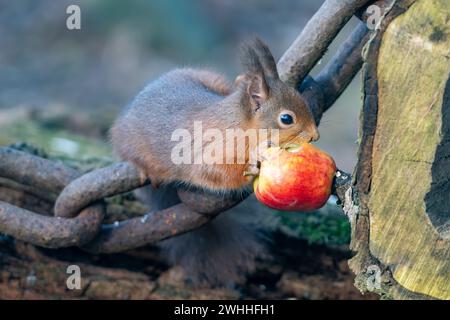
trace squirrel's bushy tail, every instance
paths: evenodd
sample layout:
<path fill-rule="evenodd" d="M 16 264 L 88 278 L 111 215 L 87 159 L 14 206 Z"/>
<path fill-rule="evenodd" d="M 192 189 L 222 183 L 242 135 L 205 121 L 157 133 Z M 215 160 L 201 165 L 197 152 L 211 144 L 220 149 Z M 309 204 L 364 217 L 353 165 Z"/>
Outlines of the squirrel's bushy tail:
<path fill-rule="evenodd" d="M 248 199 L 236 207 L 224 212 L 212 221 L 193 231 L 165 240 L 160 243 L 161 252 L 170 264 L 181 266 L 189 280 L 195 285 L 230 286 L 243 283 L 247 275 L 255 271 L 257 259 L 269 257 L 267 248 L 268 236 L 261 226 L 268 224 L 269 219 L 267 213 L 260 210 L 255 210 L 254 199 Z M 153 201 L 153 208 L 158 210 L 174 204 L 174 190 L 168 186 L 157 190 L 146 190 L 147 198 L 150 194 Z"/>
<path fill-rule="evenodd" d="M 219 215 L 216 219 L 194 231 L 163 241 L 161 247 L 169 262 L 176 265 L 181 265 L 189 278 L 195 284 L 207 284 L 217 286 L 228 286 L 244 282 L 247 275 L 255 270 L 257 259 L 267 255 L 265 241 L 257 228 L 250 223 L 240 219 L 241 212 L 230 210 Z"/>

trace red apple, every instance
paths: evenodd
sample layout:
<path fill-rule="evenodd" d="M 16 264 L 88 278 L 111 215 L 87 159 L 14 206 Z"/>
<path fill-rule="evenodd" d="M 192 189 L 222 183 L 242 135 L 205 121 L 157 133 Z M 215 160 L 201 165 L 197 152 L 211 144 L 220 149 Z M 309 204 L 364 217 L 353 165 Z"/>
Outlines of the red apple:
<path fill-rule="evenodd" d="M 288 211 L 311 211 L 320 208 L 325 204 L 331 193 L 332 183 L 336 169 L 335 163 L 331 156 L 309 143 L 304 143 L 293 148 L 283 149 L 276 147 L 270 148 L 266 150 L 265 159 L 261 163 L 259 177 L 255 177 L 254 186 L 255 194 L 258 200 L 269 207 L 276 209 Z"/>

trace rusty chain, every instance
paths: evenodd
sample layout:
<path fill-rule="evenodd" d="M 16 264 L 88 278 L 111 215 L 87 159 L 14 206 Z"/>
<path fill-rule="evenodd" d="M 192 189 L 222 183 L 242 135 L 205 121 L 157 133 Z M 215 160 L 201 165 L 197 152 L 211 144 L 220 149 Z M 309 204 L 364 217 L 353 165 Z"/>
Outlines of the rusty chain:
<path fill-rule="evenodd" d="M 54 207 L 54 214 L 43 215 L 0 201 L 0 233 L 6 234 L 23 241 L 39 246 L 50 248 L 60 248 L 72 246 L 79 246 L 92 253 L 115 253 L 150 244 L 198 228 L 220 213 L 234 206 L 245 199 L 246 195 L 235 195 L 228 198 L 195 190 L 178 189 L 178 194 L 181 202 L 169 208 L 111 224 L 102 224 L 106 213 L 104 199 L 144 186 L 150 183 L 133 165 L 125 162 L 117 163 L 104 168 L 97 169 L 82 175 L 78 171 L 63 164 L 10 148 L 0 147 L 0 178 L 6 178 L 27 186 L 39 189 L 41 194 L 46 192 L 59 194 Z M 334 192 L 340 199 L 344 197 L 343 192 L 351 186 L 351 176 L 339 170 L 334 183 Z"/>
<path fill-rule="evenodd" d="M 59 248 L 77 246 L 91 253 L 112 253 L 124 251 L 154 243 L 176 235 L 190 231 L 201 226 L 222 212 L 236 205 L 246 198 L 249 194 L 232 195 L 226 198 L 221 195 L 206 193 L 201 190 L 178 189 L 177 193 L 181 202 L 169 208 L 111 224 L 101 224 L 107 213 L 104 199 L 148 185 L 150 181 L 136 168 L 132 164 L 125 162 L 116 163 L 109 166 L 91 171 L 83 175 L 78 171 L 66 165 L 21 151 L 6 147 L 0 147 L 0 179 L 7 179 L 26 187 L 25 192 L 47 201 L 56 199 L 53 211 L 42 215 L 0 200 L 0 233 L 11 236 L 16 239 L 47 248 Z M 343 202 L 345 192 L 352 184 L 351 175 L 338 170 L 333 186 L 333 192 Z"/>
<path fill-rule="evenodd" d="M 123 251 L 153 243 L 198 228 L 221 212 L 230 208 L 242 201 L 245 197 L 232 196 L 228 198 L 195 190 L 178 189 L 178 193 L 182 202 L 169 208 L 111 224 L 102 224 L 106 213 L 104 199 L 144 186 L 150 183 L 141 172 L 129 163 L 122 162 L 81 175 L 78 171 L 63 164 L 10 148 L 0 146 L 0 177 L 12 180 L 23 185 L 38 189 L 42 192 L 59 194 L 54 207 L 54 214 L 43 215 L 0 201 L 0 232 L 29 243 L 43 247 L 56 248 L 79 246 L 92 253 L 110 253 Z"/>

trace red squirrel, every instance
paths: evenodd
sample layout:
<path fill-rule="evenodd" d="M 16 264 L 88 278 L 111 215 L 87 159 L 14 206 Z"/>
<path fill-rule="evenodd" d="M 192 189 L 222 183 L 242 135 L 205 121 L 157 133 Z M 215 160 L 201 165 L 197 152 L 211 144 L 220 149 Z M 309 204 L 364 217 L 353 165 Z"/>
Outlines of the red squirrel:
<path fill-rule="evenodd" d="M 175 164 L 171 158 L 171 150 L 177 144 L 171 138 L 175 129 L 184 128 L 193 131 L 194 121 L 202 121 L 203 131 L 211 128 L 218 129 L 225 134 L 225 129 L 278 129 L 279 145 L 300 140 L 309 142 L 319 139 L 319 134 L 312 113 L 297 90 L 280 81 L 275 61 L 268 47 L 260 39 L 256 38 L 243 46 L 241 58 L 244 71 L 232 85 L 221 75 L 207 70 L 187 69 L 175 69 L 153 81 L 142 90 L 114 123 L 111 132 L 112 145 L 119 157 L 134 164 L 148 176 L 154 188 L 145 190 L 150 194 L 152 208 L 158 210 L 179 202 L 173 188 L 173 184 L 191 186 L 214 192 L 232 192 L 244 189 L 251 184 L 252 178 L 244 173 L 255 169 L 246 153 L 244 163 L 195 163 Z M 252 233 L 236 221 L 226 222 L 232 216 L 225 212 L 212 222 L 195 231 L 165 241 L 164 245 L 172 262 L 181 264 L 192 274 L 191 278 L 198 282 L 204 281 L 222 284 L 239 279 L 253 264 L 251 260 L 256 257 L 259 245 Z M 256 145 L 246 145 L 247 152 Z M 241 259 L 236 253 L 248 256 Z"/>

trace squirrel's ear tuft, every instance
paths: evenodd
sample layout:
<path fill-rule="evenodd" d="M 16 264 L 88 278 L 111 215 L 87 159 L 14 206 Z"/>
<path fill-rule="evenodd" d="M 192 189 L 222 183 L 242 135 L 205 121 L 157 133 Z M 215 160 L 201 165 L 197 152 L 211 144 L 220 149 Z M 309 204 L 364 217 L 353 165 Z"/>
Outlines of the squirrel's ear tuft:
<path fill-rule="evenodd" d="M 274 58 L 266 44 L 262 40 L 255 36 L 252 40 L 245 42 L 242 48 L 241 58 L 242 64 L 246 72 L 252 74 L 262 74 L 268 81 L 279 78 Z"/>
<path fill-rule="evenodd" d="M 258 75 L 255 75 L 251 77 L 247 83 L 247 91 L 253 111 L 257 111 L 262 103 L 267 100 L 269 93 L 268 87 L 266 82 L 262 74 Z"/>

